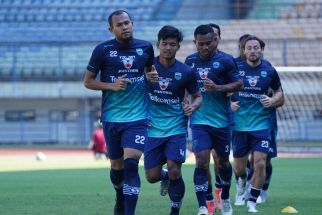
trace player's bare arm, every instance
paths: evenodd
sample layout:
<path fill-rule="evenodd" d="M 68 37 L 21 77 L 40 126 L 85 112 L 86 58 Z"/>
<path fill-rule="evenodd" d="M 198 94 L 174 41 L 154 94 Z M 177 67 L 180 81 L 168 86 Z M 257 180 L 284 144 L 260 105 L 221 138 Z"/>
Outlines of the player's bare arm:
<path fill-rule="evenodd" d="M 222 85 L 218 85 L 216 84 L 211 80 L 207 78 L 204 84 L 204 86 L 207 91 L 214 92 L 233 92 L 243 90 L 244 86 L 243 85 L 243 81 L 241 80 L 236 81 L 228 84 Z"/>
<path fill-rule="evenodd" d="M 84 86 L 89 89 L 96 90 L 111 90 L 116 91 L 125 90 L 127 86 L 127 84 L 131 83 L 129 80 L 125 79 L 126 75 L 121 76 L 113 83 L 107 83 L 96 80 L 95 79 L 97 75 L 97 74 L 94 73 L 87 70 L 85 74 L 84 81 Z"/>
<path fill-rule="evenodd" d="M 200 92 L 198 92 L 191 95 L 191 97 L 192 103 L 190 104 L 188 99 L 186 97 L 182 103 L 182 106 L 186 116 L 190 116 L 192 113 L 194 111 L 198 109 L 202 103 L 202 97 Z"/>
<path fill-rule="evenodd" d="M 149 67 L 146 67 L 145 70 L 145 74 L 148 81 L 154 82 L 158 82 L 158 74 L 154 66 L 153 65 Z"/>
<path fill-rule="evenodd" d="M 277 89 L 279 90 L 273 90 L 273 95 L 274 96 L 270 97 L 266 95 L 263 95 L 263 98 L 260 100 L 264 107 L 266 108 L 279 107 L 283 105 L 284 103 L 284 96 L 283 92 L 281 88 Z"/>

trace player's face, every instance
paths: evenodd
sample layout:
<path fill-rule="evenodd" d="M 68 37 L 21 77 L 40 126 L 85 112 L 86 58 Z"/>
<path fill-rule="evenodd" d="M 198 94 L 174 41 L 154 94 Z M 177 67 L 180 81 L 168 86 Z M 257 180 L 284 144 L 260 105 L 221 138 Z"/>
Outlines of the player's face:
<path fill-rule="evenodd" d="M 177 51 L 179 50 L 180 46 L 176 38 L 168 38 L 166 39 L 161 39 L 157 44 L 158 49 L 159 47 L 160 54 L 160 58 L 163 58 L 168 60 L 173 59 L 174 59 Z"/>
<path fill-rule="evenodd" d="M 205 59 L 209 58 L 216 49 L 218 44 L 217 39 L 212 32 L 207 34 L 203 35 L 198 34 L 195 39 L 194 42 L 196 46 L 198 52 L 201 58 Z"/>
<path fill-rule="evenodd" d="M 122 14 L 112 16 L 112 26 L 109 27 L 110 32 L 112 32 L 117 40 L 122 42 L 126 42 L 131 40 L 133 35 L 132 24 L 132 20 L 131 22 L 130 18 L 127 13 L 120 13 Z"/>
<path fill-rule="evenodd" d="M 258 62 L 260 60 L 263 53 L 262 54 L 262 49 L 261 49 L 259 41 L 255 40 L 250 40 L 246 42 L 244 51 L 244 55 L 245 55 L 247 60 L 251 62 Z"/>

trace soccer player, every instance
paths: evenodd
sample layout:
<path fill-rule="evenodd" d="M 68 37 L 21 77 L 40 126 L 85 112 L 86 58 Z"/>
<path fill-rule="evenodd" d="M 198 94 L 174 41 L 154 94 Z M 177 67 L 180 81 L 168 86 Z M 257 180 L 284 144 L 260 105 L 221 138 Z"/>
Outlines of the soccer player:
<path fill-rule="evenodd" d="M 241 90 L 243 87 L 242 81 L 239 77 L 233 57 L 217 49 L 219 40 L 217 35 L 210 25 L 199 25 L 194 32 L 194 42 L 197 48 L 197 52 L 187 57 L 185 61 L 187 65 L 191 66 L 197 77 L 203 98 L 203 103 L 201 107 L 191 115 L 192 142 L 192 148 L 196 158 L 196 166 L 194 174 L 194 178 L 195 190 L 199 206 L 198 215 L 208 214 L 206 203 L 206 194 L 208 187 L 208 182 L 207 173 L 209 168 L 210 154 L 211 150 L 215 148 L 219 161 L 219 175 L 221 180 L 222 190 L 221 194 L 222 206 L 221 213 L 227 215 L 232 214 L 233 211 L 230 203 L 229 196 L 230 183 L 232 175 L 232 168 L 229 161 L 230 145 L 230 139 L 229 100 L 226 93 Z"/>
<path fill-rule="evenodd" d="M 183 38 L 182 33 L 176 28 L 168 25 L 161 28 L 158 34 L 158 39 L 157 46 L 160 51 L 160 55 L 154 59 L 154 65 L 160 79 L 158 83 L 148 83 L 147 89 L 149 97 L 149 118 L 150 126 L 148 130 L 148 140 L 144 152 L 144 163 L 146 178 L 151 184 L 161 180 L 164 182 L 169 181 L 168 186 L 168 194 L 170 199 L 171 207 L 170 215 L 178 215 L 185 190 L 185 186 L 182 178 L 181 167 L 186 157 L 186 147 L 187 127 L 188 117 L 200 106 L 202 99 L 198 86 L 197 80 L 191 68 L 175 59 L 176 54 L 180 47 L 180 43 Z M 192 103 L 190 104 L 184 100 L 186 90 L 192 97 Z M 162 166 L 166 163 L 168 172 L 162 170 Z M 167 195 L 164 192 L 160 194 Z"/>
<path fill-rule="evenodd" d="M 152 70 L 154 55 L 154 51 L 152 45 L 148 42 L 133 38 L 133 23 L 129 14 L 125 11 L 121 10 L 117 10 L 110 14 L 108 18 L 109 26 L 109 31 L 114 34 L 115 38 L 97 45 L 93 52 L 88 65 L 84 80 L 85 87 L 94 90 L 102 90 L 102 118 L 103 128 L 111 164 L 110 177 L 116 191 L 116 203 L 114 209 L 114 215 L 134 215 L 140 189 L 140 178 L 138 172 L 138 163 L 143 151 L 147 135 L 147 103 L 145 91 L 145 75 L 148 81 L 157 81 L 157 73 Z M 100 72 L 100 80 L 95 79 Z"/>
<path fill-rule="evenodd" d="M 266 176 L 264 184 L 260 195 L 257 200 L 257 203 L 262 203 L 266 202 L 268 195 L 267 191 L 269 186 L 272 174 L 273 166 L 272 168 L 271 158 L 277 157 L 277 148 L 276 141 L 277 131 L 276 108 L 282 106 L 285 100 L 280 100 L 278 105 L 277 103 L 275 108 L 271 108 L 271 139 L 269 151 L 267 158 L 266 167 Z M 240 56 L 235 59 L 238 65 L 241 64 L 246 63 L 244 54 L 241 48 L 244 44 L 245 39 L 252 35 L 245 34 L 240 37 L 239 42 L 239 46 Z M 249 187 L 253 173 L 253 168 L 251 164 L 252 158 L 250 154 L 247 164 L 247 179 L 246 188 Z M 239 205 L 244 205 L 244 197 L 237 194 L 236 192 L 236 198 L 235 202 Z M 271 66 L 271 63 L 266 59 L 264 59 L 262 54 L 261 59 L 262 63 L 267 64 L 267 66 Z M 264 51 L 265 47 L 265 43 L 263 40 L 259 39 L 261 49 Z M 266 95 L 272 97 L 272 91 L 270 88 Z M 237 182 L 239 180 L 237 177 Z"/>
<path fill-rule="evenodd" d="M 234 113 L 233 151 L 234 159 L 234 168 L 236 176 L 239 177 L 237 185 L 237 194 L 243 195 L 246 189 L 246 169 L 249 152 L 253 152 L 253 165 L 254 171 L 249 198 L 247 202 L 247 206 L 248 212 L 257 212 L 256 205 L 256 201 L 259 195 L 265 179 L 266 158 L 269 150 L 270 138 L 270 108 L 277 107 L 284 98 L 279 77 L 275 69 L 262 61 L 263 49 L 261 48 L 260 39 L 254 36 L 250 36 L 245 39 L 242 49 L 246 59 L 246 63 L 242 64 L 238 64 L 239 73 L 242 78 L 245 86 L 243 91 L 233 94 L 232 110 Z M 273 91 L 273 96 L 269 97 L 265 94 L 271 87 Z M 245 204 L 242 201 L 240 205 Z"/>

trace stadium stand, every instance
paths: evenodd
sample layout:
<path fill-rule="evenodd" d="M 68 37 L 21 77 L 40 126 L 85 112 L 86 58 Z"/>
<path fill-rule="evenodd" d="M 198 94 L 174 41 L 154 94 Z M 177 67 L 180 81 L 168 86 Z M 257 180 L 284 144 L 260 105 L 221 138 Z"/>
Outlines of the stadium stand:
<path fill-rule="evenodd" d="M 81 90 L 81 94 L 77 91 L 82 87 L 81 82 L 83 78 L 85 68 L 93 48 L 99 43 L 108 39 L 112 36 L 107 29 L 107 15 L 117 9 L 124 9 L 130 12 L 134 21 L 135 37 L 148 40 L 155 44 L 156 40 L 156 35 L 161 26 L 168 24 L 179 27 L 185 35 L 178 58 L 183 61 L 187 55 L 195 51 L 193 41 L 193 31 L 197 25 L 211 22 L 219 24 L 222 29 L 222 40 L 218 48 L 237 57 L 237 39 L 246 32 L 263 38 L 266 43 L 265 58 L 269 59 L 274 66 L 322 66 L 322 25 L 322 0 L 274 0 L 270 1 L 260 0 L 256 1 L 246 0 L 241 1 L 227 0 L 212 1 L 208 0 L 199 0 L 198 4 L 191 0 L 66 0 L 0 0 L 0 81 L 3 87 L 0 93 L 0 134 L 0 142 L 5 140 L 7 130 L 18 133 L 16 141 L 26 140 L 27 136 L 21 134 L 26 126 L 18 121 L 7 123 L 6 112 L 11 109 L 21 110 L 26 100 L 33 99 L 25 108 L 30 109 L 36 109 L 36 114 L 40 119 L 46 134 L 42 134 L 35 141 L 43 141 L 48 138 L 52 141 L 68 141 L 68 138 L 58 140 L 50 135 L 51 131 L 58 124 L 48 116 L 53 108 L 60 111 L 71 110 L 79 110 L 79 117 L 74 121 L 57 120 L 60 127 L 57 131 L 66 132 L 66 128 L 72 129 L 72 135 L 77 135 L 77 131 L 86 129 L 86 133 L 78 138 L 70 138 L 74 141 L 87 141 L 91 135 L 90 124 L 96 120 L 95 112 L 99 109 L 99 93 L 94 94 Z M 321 117 L 318 113 L 318 108 L 321 108 L 321 93 L 314 93 L 322 84 L 321 71 L 313 73 L 297 71 L 282 71 L 281 79 L 285 82 L 288 94 L 286 103 L 279 113 L 282 126 L 281 130 L 285 129 L 280 138 L 286 140 L 290 139 L 294 140 L 308 138 L 315 140 L 322 138 L 316 128 L 321 128 Z M 297 88 L 298 79 L 304 79 L 304 84 L 310 86 L 311 91 L 305 94 L 303 88 Z M 46 105 L 39 101 L 46 110 L 39 111 L 35 105 L 37 101 L 36 97 L 47 101 Z M 73 100 L 73 104 L 63 105 L 67 99 Z M 48 122 L 55 125 L 49 126 L 44 122 Z M 305 105 L 300 104 L 305 99 Z M 299 126 L 298 120 L 302 122 Z M 86 123 L 85 127 L 80 125 Z"/>

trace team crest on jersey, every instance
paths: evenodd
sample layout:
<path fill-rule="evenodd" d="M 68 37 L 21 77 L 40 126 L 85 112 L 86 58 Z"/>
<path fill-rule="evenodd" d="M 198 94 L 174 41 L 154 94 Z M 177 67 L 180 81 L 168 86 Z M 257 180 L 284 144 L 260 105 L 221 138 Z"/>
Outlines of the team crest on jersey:
<path fill-rule="evenodd" d="M 192 63 L 191 66 L 191 68 L 194 68 L 195 64 L 196 63 Z"/>
<path fill-rule="evenodd" d="M 261 71 L 261 76 L 263 77 L 267 77 L 267 71 Z"/>
<path fill-rule="evenodd" d="M 250 86 L 255 87 L 257 83 L 258 79 L 258 76 L 248 76 L 247 78 Z"/>
<path fill-rule="evenodd" d="M 208 68 L 197 68 L 197 70 L 201 79 L 206 79 L 210 69 Z"/>
<path fill-rule="evenodd" d="M 241 76 L 245 76 L 245 71 L 239 71 L 239 75 Z"/>
<path fill-rule="evenodd" d="M 161 90 L 166 90 L 169 84 L 170 79 L 166 78 L 159 77 L 159 85 Z"/>
<path fill-rule="evenodd" d="M 218 67 L 219 69 L 220 63 L 219 62 L 213 62 L 213 68 L 217 69 Z"/>
<path fill-rule="evenodd" d="M 141 56 L 142 54 L 143 56 L 143 52 L 142 48 L 137 48 L 136 51 L 137 54 Z"/>
<path fill-rule="evenodd" d="M 130 69 L 132 67 L 134 58 L 136 57 L 133 56 L 122 56 L 120 57 L 126 69 Z"/>
<path fill-rule="evenodd" d="M 175 73 L 175 78 L 176 80 L 180 80 L 182 77 L 182 73 L 178 72 Z"/>

